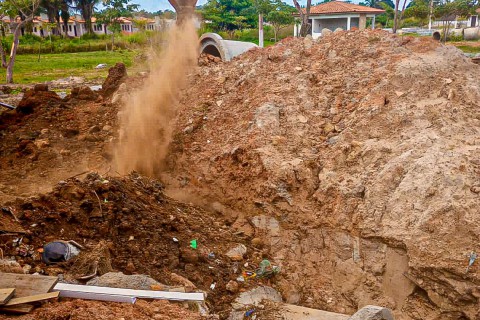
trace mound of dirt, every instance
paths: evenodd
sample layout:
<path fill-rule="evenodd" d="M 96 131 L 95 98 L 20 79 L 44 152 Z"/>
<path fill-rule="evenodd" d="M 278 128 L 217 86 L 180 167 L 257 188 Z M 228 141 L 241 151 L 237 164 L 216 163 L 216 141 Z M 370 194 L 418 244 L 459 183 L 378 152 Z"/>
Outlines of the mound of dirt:
<path fill-rule="evenodd" d="M 118 303 L 111 303 L 94 301 L 76 300 L 72 301 L 49 303 L 43 308 L 39 308 L 30 314 L 15 317 L 15 319 L 22 320 L 90 320 L 94 319 L 111 320 L 125 319 L 126 320 L 148 320 L 155 319 L 159 320 L 178 319 L 189 319 L 196 320 L 201 318 L 197 313 L 184 308 L 177 304 L 170 303 L 166 301 L 158 301 L 148 302 L 139 300 L 133 305 Z M 0 315 L 0 320 L 7 319 L 12 319 L 12 317 Z"/>
<path fill-rule="evenodd" d="M 52 275 L 63 274 L 64 279 L 71 281 L 92 274 L 94 265 L 99 267 L 100 274 L 107 272 L 112 268 L 128 274 L 145 274 L 166 285 L 196 288 L 207 292 L 207 300 L 212 311 L 228 315 L 230 303 L 235 297 L 227 292 L 227 283 L 238 278 L 244 268 L 238 263 L 254 265 L 262 260 L 262 251 L 250 246 L 245 236 L 231 231 L 222 217 L 194 206 L 172 200 L 163 194 L 163 187 L 159 182 L 134 174 L 121 178 L 105 177 L 91 173 L 83 180 L 73 178 L 59 183 L 52 192 L 8 204 L 11 211 L 19 220 L 26 232 L 19 246 L 14 240 L 18 235 L 4 235 L 0 240 L 5 256 L 15 256 L 21 266 L 29 265 L 32 271 Z M 54 240 L 73 240 L 87 248 L 78 257 L 60 264 L 48 266 L 41 262 L 37 249 Z M 228 250 L 244 242 L 248 247 L 247 253 L 237 261 L 228 257 Z M 257 281 L 239 283 L 242 290 L 263 282 L 261 278 Z M 191 245 L 191 240 L 196 240 L 195 249 Z M 4 214 L 1 219 L 10 218 Z"/>
<path fill-rule="evenodd" d="M 444 46 L 430 39 L 399 37 L 380 31 L 337 32 L 324 37 L 318 43 L 308 39 L 288 39 L 272 47 L 250 51 L 231 62 L 203 67 L 192 78 L 192 85 L 182 97 L 176 132 L 168 160 L 170 171 L 164 178 L 168 185 L 242 211 L 257 229 L 275 260 L 281 262 L 283 296 L 289 302 L 341 313 L 352 313 L 368 303 L 392 308 L 400 319 L 475 319 L 479 318 L 480 272 L 478 261 L 466 268 L 478 250 L 480 191 L 479 129 L 480 125 L 480 69 L 454 47 Z"/>
<path fill-rule="evenodd" d="M 44 84 L 39 84 L 41 85 L 36 85 L 33 89 L 27 90 L 24 94 L 22 100 L 18 104 L 16 111 L 23 114 L 29 114 L 33 113 L 34 109 L 40 106 L 45 107 L 61 105 L 63 100 L 54 92 L 48 90 L 48 86 Z"/>

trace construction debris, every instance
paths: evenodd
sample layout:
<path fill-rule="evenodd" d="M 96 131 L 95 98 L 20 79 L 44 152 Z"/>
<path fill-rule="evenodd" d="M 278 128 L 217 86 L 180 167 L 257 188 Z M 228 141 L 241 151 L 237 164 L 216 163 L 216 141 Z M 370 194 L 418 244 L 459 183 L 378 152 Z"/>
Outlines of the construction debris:
<path fill-rule="evenodd" d="M 7 292 L 13 290 L 12 294 L 6 294 L 2 301 L 4 303 L 0 305 L 0 312 L 23 313 L 30 313 L 34 307 L 31 303 L 50 299 L 58 297 L 58 293 L 54 292 L 50 292 L 58 281 L 57 277 L 52 277 L 33 275 L 18 274 L 4 273 L 0 273 L 0 289 L 6 290 L 1 288 L 7 288 Z"/>

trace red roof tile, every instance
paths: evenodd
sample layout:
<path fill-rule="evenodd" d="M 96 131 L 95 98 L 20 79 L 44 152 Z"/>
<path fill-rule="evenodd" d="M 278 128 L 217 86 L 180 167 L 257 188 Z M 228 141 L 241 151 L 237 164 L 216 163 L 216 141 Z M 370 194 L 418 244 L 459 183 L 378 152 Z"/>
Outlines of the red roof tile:
<path fill-rule="evenodd" d="M 385 12 L 385 10 L 364 6 L 345 2 L 341 1 L 332 1 L 324 3 L 314 6 L 312 6 L 310 12 L 311 15 L 331 14 L 352 13 L 371 13 L 380 14 Z M 302 10 L 305 11 L 305 9 Z"/>

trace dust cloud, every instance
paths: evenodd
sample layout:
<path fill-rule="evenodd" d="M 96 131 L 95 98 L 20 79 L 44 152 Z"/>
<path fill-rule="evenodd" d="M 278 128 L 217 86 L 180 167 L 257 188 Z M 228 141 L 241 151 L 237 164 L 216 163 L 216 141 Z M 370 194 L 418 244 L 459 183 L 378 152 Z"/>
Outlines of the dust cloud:
<path fill-rule="evenodd" d="M 169 144 L 172 138 L 173 124 L 172 122 L 175 116 L 178 97 L 182 89 L 186 85 L 188 72 L 196 66 L 198 40 L 193 21 L 186 21 L 179 26 L 171 28 L 167 37 L 167 45 L 151 67 L 151 72 L 143 87 L 128 98 L 120 116 L 120 130 L 119 141 L 115 151 L 114 164 L 118 172 L 124 174 L 134 170 L 146 175 L 152 176 L 161 169 L 163 161 L 167 153 Z"/>

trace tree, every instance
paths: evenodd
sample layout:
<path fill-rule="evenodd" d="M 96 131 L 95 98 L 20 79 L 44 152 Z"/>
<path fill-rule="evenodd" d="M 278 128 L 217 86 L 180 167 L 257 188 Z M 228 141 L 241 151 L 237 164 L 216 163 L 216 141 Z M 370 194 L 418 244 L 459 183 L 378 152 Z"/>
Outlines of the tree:
<path fill-rule="evenodd" d="M 7 60 L 3 44 L 0 40 L 0 49 L 4 57 L 5 63 L 1 65 L 6 68 L 6 83 L 13 83 L 13 72 L 21 31 L 25 24 L 33 20 L 35 14 L 39 6 L 39 0 L 4 0 L 0 2 L 0 19 L 6 16 L 14 17 L 12 24 L 14 29 L 13 34 L 13 40 L 8 61 Z"/>
<path fill-rule="evenodd" d="M 300 36 L 305 37 L 309 32 L 311 28 L 311 26 L 309 22 L 309 18 L 311 6 L 311 0 L 307 0 L 307 4 L 306 5 L 305 10 L 299 5 L 298 0 L 293 0 L 295 7 L 297 10 L 300 16 L 301 21 Z"/>
<path fill-rule="evenodd" d="M 105 0 L 103 4 L 105 8 L 101 11 L 94 15 L 97 17 L 99 23 L 105 24 L 112 33 L 112 49 L 113 51 L 114 44 L 115 34 L 121 32 L 121 22 L 120 18 L 125 17 L 131 17 L 133 11 L 137 9 L 139 5 L 130 3 L 130 0 Z"/>
<path fill-rule="evenodd" d="M 75 8 L 80 11 L 81 14 L 85 21 L 85 25 L 88 33 L 93 34 L 93 30 L 92 23 L 91 19 L 94 13 L 94 9 L 96 4 L 97 4 L 101 1 L 98 0 L 76 0 L 75 4 Z"/>
<path fill-rule="evenodd" d="M 272 26 L 274 33 L 275 43 L 277 40 L 279 31 L 284 28 L 293 23 L 294 19 L 293 14 L 295 10 L 294 8 L 286 4 L 280 0 L 276 0 L 274 4 L 273 3 L 274 8 L 267 14 L 266 19 Z"/>
<path fill-rule="evenodd" d="M 256 10 L 252 1 L 252 0 L 209 0 L 203 7 L 201 12 L 205 20 L 210 22 L 210 25 L 214 30 L 219 31 L 233 32 L 235 30 L 245 28 L 252 28 L 256 26 Z"/>
<path fill-rule="evenodd" d="M 452 23 L 448 18 L 451 17 L 462 16 L 466 16 L 473 13 L 474 9 L 472 6 L 470 1 L 466 0 L 454 0 L 450 2 L 448 1 L 443 2 L 439 5 L 433 10 L 435 17 L 443 21 L 442 30 L 443 35 L 442 42 L 446 42 Z"/>
<path fill-rule="evenodd" d="M 136 27 L 141 31 L 144 32 L 146 30 L 147 24 L 148 21 L 145 19 L 140 19 L 136 18 L 138 19 L 133 19 L 133 22 Z"/>

